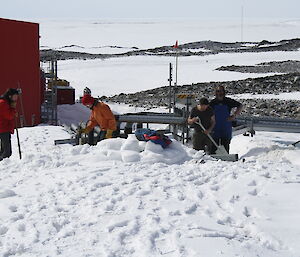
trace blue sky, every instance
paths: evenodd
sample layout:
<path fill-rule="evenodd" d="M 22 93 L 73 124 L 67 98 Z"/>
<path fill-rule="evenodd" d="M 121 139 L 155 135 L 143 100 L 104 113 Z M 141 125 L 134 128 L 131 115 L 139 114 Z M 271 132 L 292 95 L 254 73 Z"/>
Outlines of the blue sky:
<path fill-rule="evenodd" d="M 252 18 L 300 18 L 300 0 L 211 0 L 153 0 L 149 1 L 139 0 L 50 0 L 1 0 L 0 17 L 7 18 L 100 18 L 182 18 L 239 18 L 241 15 L 241 6 L 244 6 L 245 17 Z"/>

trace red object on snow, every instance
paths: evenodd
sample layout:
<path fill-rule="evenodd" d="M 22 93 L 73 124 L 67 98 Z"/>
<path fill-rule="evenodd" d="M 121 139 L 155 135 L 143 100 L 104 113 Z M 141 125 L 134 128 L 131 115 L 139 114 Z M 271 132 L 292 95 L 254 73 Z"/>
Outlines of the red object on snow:
<path fill-rule="evenodd" d="M 174 46 L 172 47 L 174 48 L 178 48 L 178 40 L 176 40 L 176 42 Z"/>
<path fill-rule="evenodd" d="M 19 114 L 18 121 L 20 121 L 20 117 L 24 114 L 23 123 L 26 126 L 36 125 L 40 123 L 42 95 L 42 86 L 40 82 L 40 65 L 39 42 L 39 24 L 27 22 L 4 19 L 0 18 L 0 29 L 1 33 L 0 48 L 0 96 L 9 88 L 21 88 L 22 92 L 18 99 L 17 110 Z"/>

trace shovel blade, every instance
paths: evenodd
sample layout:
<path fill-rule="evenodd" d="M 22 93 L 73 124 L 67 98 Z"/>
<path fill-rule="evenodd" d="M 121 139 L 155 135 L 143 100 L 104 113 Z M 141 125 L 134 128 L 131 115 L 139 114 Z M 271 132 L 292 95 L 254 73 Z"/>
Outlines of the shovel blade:
<path fill-rule="evenodd" d="M 216 151 L 216 155 L 228 155 L 228 153 L 223 145 L 222 145 L 218 146 L 218 147 Z"/>
<path fill-rule="evenodd" d="M 220 155 L 216 154 L 210 156 L 214 158 L 216 159 L 224 161 L 229 161 L 233 162 L 238 161 L 238 154 L 228 154 L 228 153 L 224 155 Z"/>

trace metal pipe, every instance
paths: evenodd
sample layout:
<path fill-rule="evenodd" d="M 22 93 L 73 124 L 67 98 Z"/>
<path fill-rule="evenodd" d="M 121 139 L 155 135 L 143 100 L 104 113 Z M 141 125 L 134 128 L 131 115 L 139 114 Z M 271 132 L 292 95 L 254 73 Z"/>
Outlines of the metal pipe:
<path fill-rule="evenodd" d="M 186 122 L 186 118 L 182 117 L 171 116 L 151 115 L 120 115 L 118 121 L 121 122 L 140 123 L 146 123 L 165 124 L 185 124 Z"/>

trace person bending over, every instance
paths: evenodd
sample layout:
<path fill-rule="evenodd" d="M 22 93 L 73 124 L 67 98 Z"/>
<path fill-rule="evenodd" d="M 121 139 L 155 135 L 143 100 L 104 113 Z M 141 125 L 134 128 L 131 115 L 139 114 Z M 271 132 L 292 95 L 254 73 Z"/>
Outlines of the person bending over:
<path fill-rule="evenodd" d="M 92 131 L 95 126 L 99 125 L 101 130 L 99 137 L 99 141 L 110 138 L 115 137 L 117 129 L 115 117 L 112 112 L 109 106 L 106 104 L 95 99 L 91 96 L 91 95 L 87 94 L 83 96 L 82 100 L 82 104 L 91 109 L 91 112 L 90 119 L 88 122 L 87 126 L 82 132 L 87 134 L 91 131 Z"/>
<path fill-rule="evenodd" d="M 190 116 L 188 119 L 188 123 L 192 125 L 193 125 L 194 129 L 193 140 L 193 148 L 196 150 L 203 150 L 207 153 L 210 154 L 212 151 L 212 143 L 210 139 L 209 139 L 207 135 L 212 132 L 213 129 L 215 125 L 215 118 L 213 110 L 209 105 L 209 102 L 207 98 L 201 98 L 198 105 L 191 110 Z M 205 129 L 203 132 L 203 129 L 199 126 L 201 125 L 195 124 L 200 121 Z"/>

